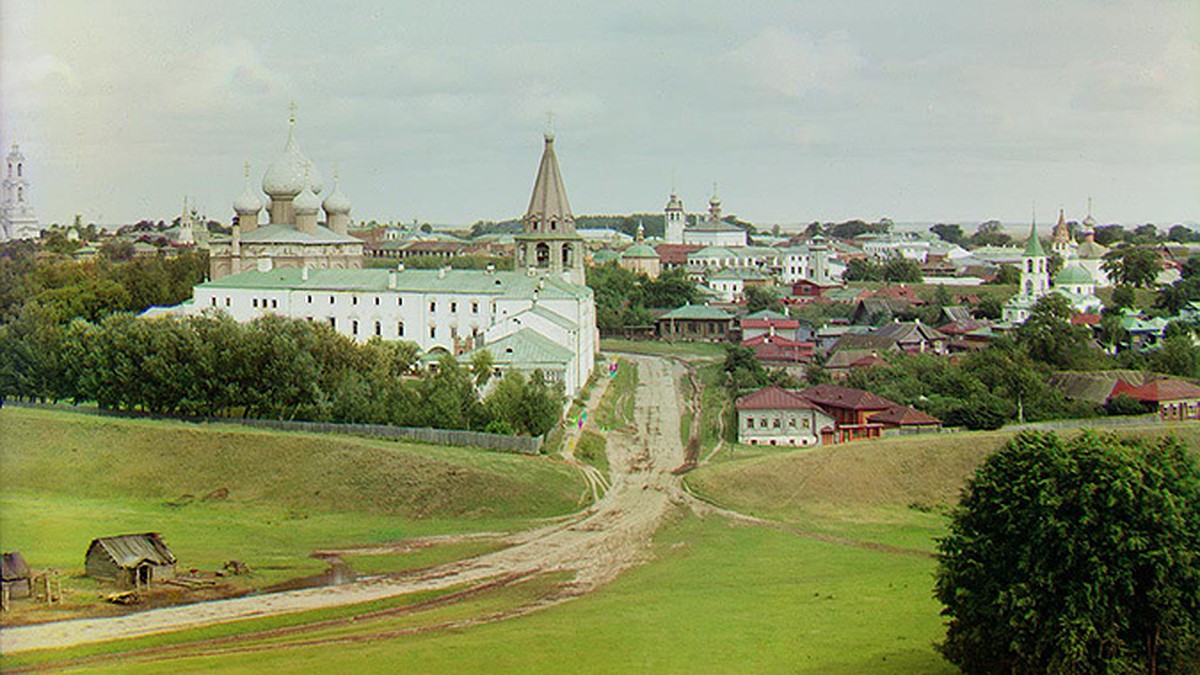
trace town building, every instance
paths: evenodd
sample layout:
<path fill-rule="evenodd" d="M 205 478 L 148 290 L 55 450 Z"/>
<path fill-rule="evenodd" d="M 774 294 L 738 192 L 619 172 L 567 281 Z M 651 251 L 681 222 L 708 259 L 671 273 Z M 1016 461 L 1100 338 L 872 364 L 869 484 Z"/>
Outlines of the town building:
<path fill-rule="evenodd" d="M 795 446 L 810 446 L 822 444 L 822 432 L 831 436 L 837 421 L 822 408 L 797 393 L 772 386 L 758 390 L 739 399 L 736 404 L 738 419 L 738 442 L 749 445 Z"/>
<path fill-rule="evenodd" d="M 277 268 L 356 269 L 363 266 L 364 241 L 349 235 L 351 203 L 340 190 L 336 172 L 333 191 L 322 202 L 318 196 L 324 190 L 321 175 L 313 164 L 300 152 L 295 133 L 295 113 L 290 116 L 288 136 L 283 153 L 269 166 L 262 179 L 261 187 L 267 198 L 266 203 L 251 187 L 249 162 L 245 168 L 243 194 L 232 203 L 236 216 L 231 237 L 210 243 L 210 278 L 214 280 L 252 270 L 268 270 Z M 266 206 L 268 223 L 260 226 L 260 214 Z M 324 225 L 318 222 L 322 208 L 325 213 Z"/>
<path fill-rule="evenodd" d="M 657 333 L 660 338 L 671 341 L 707 341 L 720 342 L 732 339 L 736 336 L 736 320 L 734 315 L 722 309 L 706 305 L 685 304 L 668 312 L 657 319 Z"/>
<path fill-rule="evenodd" d="M 748 238 L 745 230 L 723 220 L 721 201 L 714 188 L 714 193 L 710 199 L 707 217 L 699 220 L 683 230 L 683 243 L 707 246 L 732 248 L 748 246 Z M 668 243 L 673 243 L 668 237 Z M 682 203 L 678 206 L 682 209 Z"/>
<path fill-rule="evenodd" d="M 636 243 L 619 254 L 619 265 L 624 268 L 637 273 L 644 274 L 651 279 L 657 278 L 661 272 L 661 265 L 659 256 L 655 249 L 646 244 L 644 240 L 644 227 L 639 223 L 637 231 Z"/>
<path fill-rule="evenodd" d="M 1050 291 L 1048 258 L 1036 232 L 1036 222 L 1031 227 L 1022 257 L 1019 291 L 1004 306 L 1002 310 L 1003 321 L 1010 324 L 1021 324 L 1027 319 L 1038 300 Z"/>
<path fill-rule="evenodd" d="M 1177 378 L 1163 378 L 1135 386 L 1119 380 L 1113 389 L 1111 396 L 1125 395 L 1153 406 L 1158 415 L 1159 420 L 1165 422 L 1200 419 L 1200 387 Z"/>
<path fill-rule="evenodd" d="M 548 132 L 544 136 L 545 145 L 528 208 L 522 220 L 523 231 L 515 237 L 517 249 L 516 266 L 518 270 L 528 270 L 532 273 L 552 275 L 577 286 L 585 286 L 584 245 L 582 237 L 576 232 L 575 221 L 570 208 L 554 147 L 555 134 Z"/>
<path fill-rule="evenodd" d="M 36 239 L 40 237 L 41 229 L 30 200 L 30 179 L 27 169 L 25 156 L 21 153 L 18 144 L 14 143 L 6 158 L 6 169 L 3 184 L 3 197 L 0 203 L 0 241 L 12 239 Z"/>

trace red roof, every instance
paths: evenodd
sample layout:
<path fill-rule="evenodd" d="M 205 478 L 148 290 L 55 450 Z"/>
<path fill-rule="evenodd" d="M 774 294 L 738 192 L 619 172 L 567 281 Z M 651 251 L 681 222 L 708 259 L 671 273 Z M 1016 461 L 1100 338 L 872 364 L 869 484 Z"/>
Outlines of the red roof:
<path fill-rule="evenodd" d="M 762 334 L 751 338 L 747 339 L 742 342 L 743 345 L 752 347 L 766 343 L 776 344 L 782 347 L 792 347 L 805 348 L 811 350 L 815 348 L 815 344 L 810 342 L 805 342 L 791 339 L 778 335 L 772 336 L 768 334 Z"/>
<path fill-rule="evenodd" d="M 883 424 L 891 426 L 912 426 L 941 425 L 940 420 L 914 408 L 907 406 L 899 406 L 867 417 L 869 422 Z"/>
<path fill-rule="evenodd" d="M 1112 397 L 1123 394 L 1141 401 L 1157 403 L 1167 401 L 1190 400 L 1200 400 L 1200 387 L 1179 379 L 1171 378 L 1166 378 L 1148 382 L 1140 386 L 1134 386 L 1127 383 L 1123 380 L 1118 380 L 1110 395 Z"/>
<path fill-rule="evenodd" d="M 867 391 L 837 386 L 830 384 L 823 384 L 800 391 L 799 395 L 821 406 L 855 410 L 885 410 L 897 407 L 896 403 Z"/>
<path fill-rule="evenodd" d="M 900 285 L 902 286 L 886 286 L 879 289 L 872 293 L 870 297 L 885 298 L 901 300 L 907 300 L 915 304 L 925 304 L 925 301 L 919 297 L 911 287 Z"/>
<path fill-rule="evenodd" d="M 746 395 L 737 401 L 736 406 L 737 410 L 780 409 L 821 409 L 816 405 L 797 394 L 775 386 L 770 386 Z"/>
<path fill-rule="evenodd" d="M 1085 325 L 1092 326 L 1099 325 L 1102 317 L 1098 314 L 1088 313 L 1079 313 L 1077 314 L 1073 314 L 1070 318 L 1070 323 L 1073 325 Z"/>
<path fill-rule="evenodd" d="M 797 329 L 799 326 L 799 319 L 782 319 L 742 318 L 741 323 L 742 329 L 768 329 L 773 326 L 777 329 Z"/>
<path fill-rule="evenodd" d="M 696 252 L 704 248 L 703 246 L 691 244 L 660 244 L 654 248 L 662 263 L 670 265 L 686 265 L 687 261 L 687 254 Z"/>

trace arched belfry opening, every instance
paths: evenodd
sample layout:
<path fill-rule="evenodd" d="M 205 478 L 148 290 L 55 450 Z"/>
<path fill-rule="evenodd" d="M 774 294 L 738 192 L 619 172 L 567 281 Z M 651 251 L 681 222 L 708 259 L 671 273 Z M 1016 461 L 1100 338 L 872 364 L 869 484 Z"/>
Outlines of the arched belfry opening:
<path fill-rule="evenodd" d="M 528 208 L 523 218 L 522 232 L 517 235 L 518 263 L 519 267 L 536 267 L 573 284 L 582 285 L 586 284 L 582 252 L 583 242 L 576 229 L 555 151 L 553 133 L 546 133 L 544 147 Z"/>

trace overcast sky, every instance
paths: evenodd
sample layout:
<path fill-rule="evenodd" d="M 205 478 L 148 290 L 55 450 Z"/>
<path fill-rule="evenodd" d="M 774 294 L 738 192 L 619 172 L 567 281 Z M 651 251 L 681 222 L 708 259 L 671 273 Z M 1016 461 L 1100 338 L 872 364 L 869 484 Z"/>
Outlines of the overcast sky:
<path fill-rule="evenodd" d="M 43 222 L 68 222 L 76 212 L 103 224 L 172 217 L 189 195 L 213 218 L 229 220 L 249 160 L 255 187 L 286 141 L 289 102 L 296 101 L 298 145 L 330 181 L 336 163 L 355 218 L 456 223 L 518 216 L 527 204 L 549 111 L 553 111 L 559 158 L 575 214 L 661 211 L 673 182 L 689 211 L 703 210 L 715 181 L 727 211 L 760 224 L 890 217 L 897 221 L 1026 222 L 1035 203 L 1040 221 L 1051 221 L 1060 207 L 1080 219 L 1091 195 L 1097 220 L 1122 223 L 1200 221 L 1200 13 L 1194 0 L 790 1 L 423 2 L 79 1 L 0 0 L 0 137 L 5 151 L 15 139 L 28 158 L 33 201 Z"/>

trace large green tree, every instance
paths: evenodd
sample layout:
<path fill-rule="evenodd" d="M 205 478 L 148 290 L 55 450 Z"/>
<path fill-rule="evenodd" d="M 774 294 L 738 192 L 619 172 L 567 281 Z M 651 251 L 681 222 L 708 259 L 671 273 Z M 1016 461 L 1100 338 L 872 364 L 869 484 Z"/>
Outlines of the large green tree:
<path fill-rule="evenodd" d="M 947 659 L 968 673 L 1081 673 L 1194 672 L 1200 660 L 1200 471 L 1184 445 L 1175 439 L 1123 443 L 1110 436 L 1084 434 L 1067 441 L 1051 433 L 1023 432 L 986 460 L 969 481 L 951 520 L 948 536 L 939 541 L 935 594 L 948 620 L 946 641 L 939 647 Z"/>
<path fill-rule="evenodd" d="M 1127 245 L 1113 250 L 1106 254 L 1101 266 L 1111 280 L 1119 284 L 1127 284 L 1134 287 L 1151 287 L 1162 268 L 1162 260 L 1155 250 L 1142 246 Z"/>

